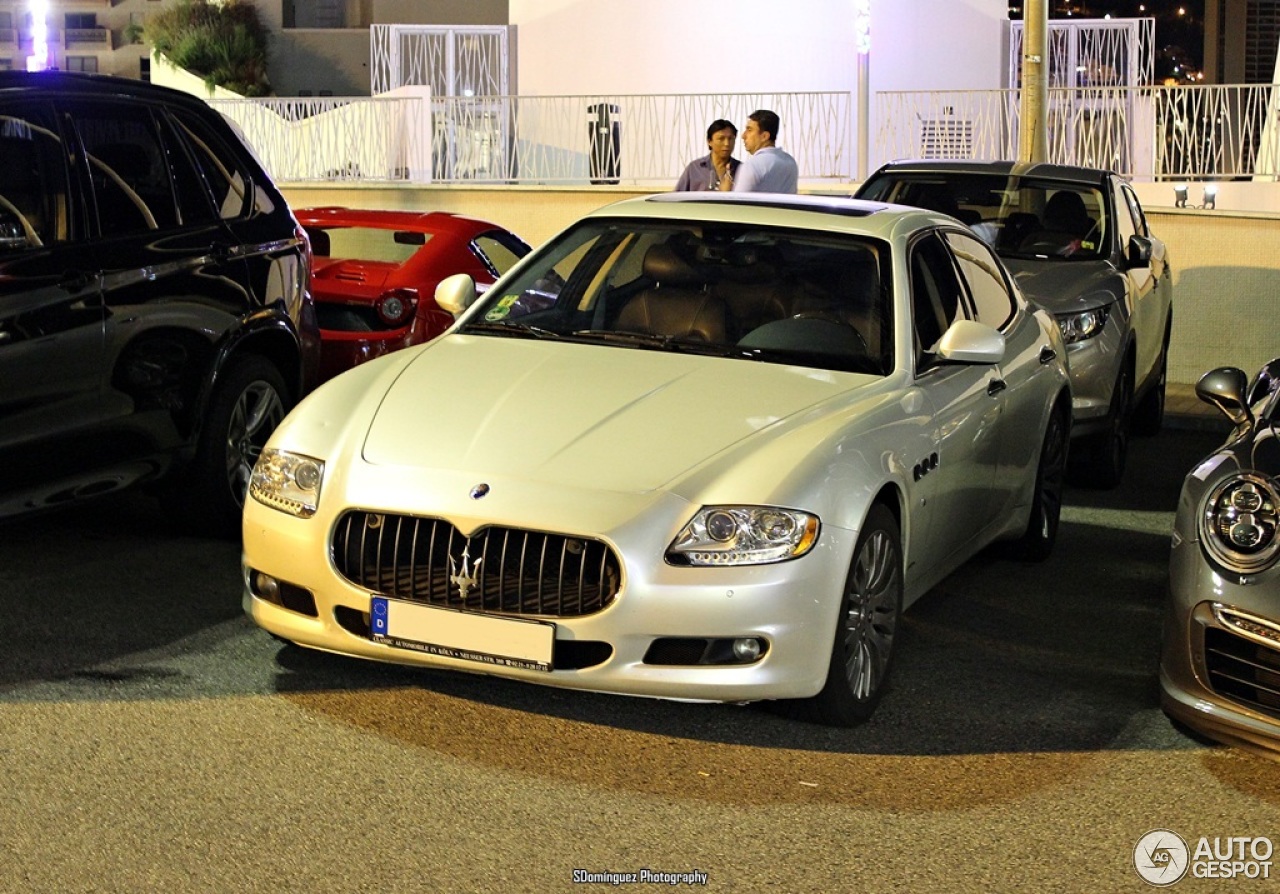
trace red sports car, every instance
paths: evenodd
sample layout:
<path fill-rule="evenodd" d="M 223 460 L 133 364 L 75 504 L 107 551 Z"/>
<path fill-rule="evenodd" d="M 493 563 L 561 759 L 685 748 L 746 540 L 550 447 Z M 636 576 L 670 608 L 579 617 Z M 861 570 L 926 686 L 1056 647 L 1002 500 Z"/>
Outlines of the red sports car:
<path fill-rule="evenodd" d="M 360 363 L 413 344 L 429 341 L 452 323 L 452 317 L 436 305 L 433 296 L 437 282 L 454 273 L 469 273 L 482 291 L 531 250 L 519 237 L 492 223 L 444 212 L 420 212 L 320 207 L 294 212 L 310 237 L 313 252 L 312 289 L 321 331 L 321 380 L 326 380 Z"/>

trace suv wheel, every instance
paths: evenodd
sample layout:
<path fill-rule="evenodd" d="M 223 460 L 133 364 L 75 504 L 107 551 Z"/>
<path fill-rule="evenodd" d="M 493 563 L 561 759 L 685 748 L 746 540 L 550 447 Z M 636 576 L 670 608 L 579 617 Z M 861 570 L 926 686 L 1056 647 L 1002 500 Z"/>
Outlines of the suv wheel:
<path fill-rule="evenodd" d="M 253 467 L 268 438 L 286 414 L 290 402 L 288 389 L 278 369 L 264 358 L 254 355 L 243 355 L 231 359 L 223 369 L 209 404 L 194 459 L 170 495 L 172 507 L 187 524 L 198 532 L 215 536 L 235 537 L 239 531 L 241 516 Z"/>

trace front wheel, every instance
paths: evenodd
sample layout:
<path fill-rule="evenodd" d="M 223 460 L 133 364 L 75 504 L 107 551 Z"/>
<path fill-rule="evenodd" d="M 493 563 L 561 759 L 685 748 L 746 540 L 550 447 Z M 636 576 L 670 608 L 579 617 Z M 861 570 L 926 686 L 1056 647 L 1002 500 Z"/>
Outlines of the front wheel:
<path fill-rule="evenodd" d="M 1133 430 L 1136 435 L 1151 436 L 1159 434 L 1163 424 L 1166 397 L 1168 354 L 1170 335 L 1167 329 L 1166 331 L 1158 364 L 1156 381 L 1135 409 L 1133 420 Z"/>
<path fill-rule="evenodd" d="M 1081 485 L 1098 488 L 1110 489 L 1120 485 L 1127 462 L 1133 399 L 1133 376 L 1127 364 L 1119 372 L 1113 391 L 1107 430 L 1100 435 L 1092 438 L 1083 461 L 1077 468 L 1075 477 Z"/>
<path fill-rule="evenodd" d="M 222 370 L 208 405 L 194 459 L 168 496 L 171 509 L 193 529 L 209 535 L 230 537 L 237 533 L 253 466 L 271 434 L 286 414 L 290 400 L 288 389 L 279 370 L 264 358 L 254 355 L 244 355 L 231 359 Z"/>
<path fill-rule="evenodd" d="M 1069 426 L 1066 413 L 1054 408 L 1047 425 L 1037 468 L 1031 512 L 1026 532 L 1013 546 L 1014 556 L 1024 561 L 1039 562 L 1048 558 L 1055 544 L 1060 522 L 1063 490 L 1069 443 Z"/>
<path fill-rule="evenodd" d="M 868 514 L 854 550 L 854 557 L 843 589 L 827 678 L 823 689 L 813 698 L 798 705 L 804 718 L 833 726 L 854 726 L 870 718 L 884 693 L 892 664 L 903 595 L 903 564 L 900 527 L 892 513 L 883 505 L 875 505 Z"/>

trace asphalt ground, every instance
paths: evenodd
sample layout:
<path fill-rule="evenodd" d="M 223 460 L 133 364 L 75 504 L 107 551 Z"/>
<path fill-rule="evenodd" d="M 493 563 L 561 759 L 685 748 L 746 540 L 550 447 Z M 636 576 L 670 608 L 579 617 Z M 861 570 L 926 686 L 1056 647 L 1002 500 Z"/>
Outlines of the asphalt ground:
<path fill-rule="evenodd" d="M 1150 889 L 1133 868 L 1135 845 L 1152 829 L 1169 829 L 1188 841 L 1280 835 L 1280 764 L 1191 738 L 1174 728 L 1157 707 L 1156 666 L 1172 514 L 1182 474 L 1220 438 L 1208 419 L 1174 417 L 1164 435 L 1135 441 L 1126 482 L 1116 491 L 1069 490 L 1058 549 L 1043 565 L 1023 565 L 984 553 L 952 576 L 906 613 L 893 688 L 870 723 L 854 730 L 833 730 L 796 722 L 759 706 L 695 705 L 568 692 L 490 679 L 371 664 L 280 645 L 241 616 L 237 546 L 176 534 L 144 494 L 120 496 L 87 509 L 0 526 L 0 892 L 522 892 L 688 887 L 722 891 L 1124 892 Z M 1177 891 L 1268 891 L 1276 881 L 1186 877 Z M 623 879 L 642 872 L 706 874 L 705 886 Z"/>

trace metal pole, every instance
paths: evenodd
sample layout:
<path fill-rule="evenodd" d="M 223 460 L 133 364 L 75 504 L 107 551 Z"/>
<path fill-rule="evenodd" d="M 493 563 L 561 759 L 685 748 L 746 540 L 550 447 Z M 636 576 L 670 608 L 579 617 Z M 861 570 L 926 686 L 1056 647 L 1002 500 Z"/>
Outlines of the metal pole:
<path fill-rule="evenodd" d="M 1021 73 L 1019 146 L 1019 160 L 1025 162 L 1042 162 L 1047 160 L 1047 102 L 1049 66 L 1047 37 L 1048 31 L 1047 0 L 1027 0 L 1024 6 L 1024 19 Z"/>
<path fill-rule="evenodd" d="M 855 4 L 855 47 L 857 62 L 857 180 L 864 183 L 869 173 L 869 127 L 870 105 L 869 74 L 870 32 L 870 0 L 858 0 Z"/>

